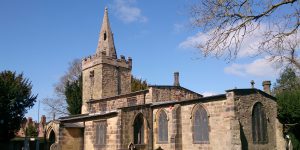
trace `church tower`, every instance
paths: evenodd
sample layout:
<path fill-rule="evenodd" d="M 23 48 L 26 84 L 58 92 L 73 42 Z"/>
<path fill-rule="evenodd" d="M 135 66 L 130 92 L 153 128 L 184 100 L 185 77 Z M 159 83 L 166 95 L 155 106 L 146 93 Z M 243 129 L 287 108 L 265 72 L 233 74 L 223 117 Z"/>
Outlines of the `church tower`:
<path fill-rule="evenodd" d="M 110 25 L 108 16 L 108 12 L 107 8 L 105 8 L 103 20 L 98 42 L 98 46 L 94 55 L 87 57 L 82 60 L 82 78 L 83 82 L 82 97 L 83 101 L 82 108 L 82 113 L 89 113 L 87 101 L 92 100 L 96 100 L 115 96 L 132 92 L 131 91 L 131 76 L 132 60 L 130 57 L 126 60 L 124 56 L 121 55 L 118 59 L 114 43 L 113 34 Z"/>

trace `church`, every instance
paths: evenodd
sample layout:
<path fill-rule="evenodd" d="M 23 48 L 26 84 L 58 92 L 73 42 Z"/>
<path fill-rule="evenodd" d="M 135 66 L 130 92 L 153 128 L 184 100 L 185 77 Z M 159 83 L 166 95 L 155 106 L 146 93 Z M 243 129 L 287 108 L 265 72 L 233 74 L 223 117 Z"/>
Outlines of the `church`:
<path fill-rule="evenodd" d="M 108 10 L 105 9 L 98 45 L 95 54 L 87 57 L 82 60 L 83 93 L 82 94 L 82 114 L 73 116 L 62 117 L 48 125 L 49 132 L 55 137 L 55 142 L 50 149 L 77 150 L 190 150 L 206 149 L 213 150 L 281 150 L 286 148 L 284 146 L 285 142 L 282 133 L 282 126 L 277 119 L 277 107 L 276 98 L 270 94 L 270 81 L 263 81 L 263 91 L 253 87 L 242 89 L 231 89 L 227 90 L 222 94 L 205 97 L 202 95 L 181 86 L 179 80 L 179 72 L 174 72 L 174 85 L 151 85 L 145 90 L 131 92 L 131 74 L 133 59 L 122 55 L 118 57 L 114 43 L 114 39 L 111 27 L 109 21 Z"/>

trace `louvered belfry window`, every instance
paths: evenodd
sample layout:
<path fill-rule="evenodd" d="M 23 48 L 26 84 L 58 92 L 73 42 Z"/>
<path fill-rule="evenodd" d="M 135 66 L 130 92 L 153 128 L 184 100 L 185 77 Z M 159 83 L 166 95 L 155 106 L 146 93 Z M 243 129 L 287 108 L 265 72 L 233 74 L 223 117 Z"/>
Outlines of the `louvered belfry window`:
<path fill-rule="evenodd" d="M 158 141 L 161 142 L 168 142 L 168 126 L 167 113 L 166 115 L 165 111 L 161 111 L 159 115 L 158 130 Z"/>
<path fill-rule="evenodd" d="M 267 129 L 267 121 L 265 113 L 263 107 L 262 103 L 259 102 L 254 105 L 252 113 L 252 131 L 253 143 L 258 144 L 264 144 L 268 142 Z"/>
<path fill-rule="evenodd" d="M 209 141 L 209 133 L 208 120 L 208 116 L 206 111 L 203 107 L 199 107 L 194 111 L 193 118 L 193 137 L 194 143 L 208 143 Z"/>

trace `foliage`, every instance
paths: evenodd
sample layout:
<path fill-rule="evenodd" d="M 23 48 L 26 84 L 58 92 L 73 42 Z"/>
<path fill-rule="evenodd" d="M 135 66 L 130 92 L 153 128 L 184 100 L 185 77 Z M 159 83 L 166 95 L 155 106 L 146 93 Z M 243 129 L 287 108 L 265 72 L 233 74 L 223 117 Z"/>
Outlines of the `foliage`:
<path fill-rule="evenodd" d="M 299 78 L 295 72 L 292 68 L 286 68 L 282 74 L 281 74 L 279 79 L 277 79 L 277 82 L 274 88 L 274 92 L 276 95 L 278 107 L 278 118 L 281 123 L 284 124 L 284 130 L 285 134 L 288 134 L 291 138 L 294 149 L 300 148 L 300 123 L 300 85 Z"/>
<path fill-rule="evenodd" d="M 298 88 L 299 89 L 287 90 L 283 91 L 277 94 L 276 93 L 277 100 L 278 98 L 277 104 L 278 102 L 278 118 L 282 123 L 287 124 L 292 124 L 299 123 L 300 121 L 300 89 Z"/>
<path fill-rule="evenodd" d="M 294 150 L 299 150 L 300 148 L 300 133 L 299 135 L 300 131 L 300 126 L 299 124 L 295 126 L 288 131 L 288 135 L 290 136 L 292 144 Z"/>
<path fill-rule="evenodd" d="M 55 91 L 57 95 L 60 95 L 65 96 L 65 89 L 66 85 L 68 82 L 72 82 L 78 80 L 81 76 L 81 72 L 82 68 L 81 60 L 79 59 L 74 59 L 73 61 L 69 63 L 68 71 L 61 77 L 59 82 L 55 85 Z"/>
<path fill-rule="evenodd" d="M 296 70 L 290 67 L 286 67 L 280 75 L 279 79 L 276 80 L 277 83 L 275 83 L 274 88 L 274 94 L 279 93 L 285 90 L 297 89 L 300 88 L 300 80 L 295 71 Z"/>
<path fill-rule="evenodd" d="M 133 92 L 147 89 L 148 87 L 147 81 L 145 80 L 140 79 L 132 76 L 131 79 L 131 91 Z"/>
<path fill-rule="evenodd" d="M 65 88 L 68 82 L 70 83 L 74 82 L 79 79 L 79 78 L 81 74 L 81 60 L 79 59 L 74 59 L 73 61 L 69 63 L 68 71 L 66 72 L 54 86 L 54 90 L 55 94 L 53 97 L 50 97 L 43 99 L 43 103 L 47 106 L 46 109 L 46 110 L 50 116 L 53 115 L 53 116 L 57 115 L 58 117 L 61 116 L 69 115 L 68 109 L 68 105 L 66 99 L 65 92 Z"/>
<path fill-rule="evenodd" d="M 195 46 L 200 49 L 204 56 L 215 56 L 218 58 L 224 56 L 229 60 L 235 59 L 246 42 L 252 42 L 257 39 L 259 43 L 255 43 L 252 48 L 257 50 L 254 55 L 268 54 L 271 60 L 291 63 L 300 69 L 300 63 L 296 53 L 299 47 L 300 8 L 300 4 L 299 0 L 263 0 L 265 1 L 257 0 L 197 0 L 191 6 L 192 25 L 200 29 L 201 32 L 206 34 L 203 38 L 205 41 L 201 43 L 197 43 Z"/>
<path fill-rule="evenodd" d="M 23 120 L 25 113 L 27 113 L 27 110 L 33 107 L 35 100 L 36 102 L 37 95 L 33 95 L 31 94 L 32 86 L 31 82 L 26 78 L 24 78 L 23 74 L 16 74 L 16 72 L 6 71 L 2 71 L 4 72 L 0 72 L 0 120 L 1 140 L 8 140 L 13 137 L 15 132 L 20 128 L 21 121 Z"/>
<path fill-rule="evenodd" d="M 67 101 L 68 106 L 67 108 L 70 114 L 72 115 L 79 114 L 81 113 L 82 99 L 82 78 L 81 75 L 78 79 L 72 82 L 67 82 L 65 89 L 66 103 Z"/>
<path fill-rule="evenodd" d="M 37 137 L 38 135 L 38 130 L 33 124 L 29 124 L 27 128 L 26 129 L 26 136 L 33 137 Z"/>

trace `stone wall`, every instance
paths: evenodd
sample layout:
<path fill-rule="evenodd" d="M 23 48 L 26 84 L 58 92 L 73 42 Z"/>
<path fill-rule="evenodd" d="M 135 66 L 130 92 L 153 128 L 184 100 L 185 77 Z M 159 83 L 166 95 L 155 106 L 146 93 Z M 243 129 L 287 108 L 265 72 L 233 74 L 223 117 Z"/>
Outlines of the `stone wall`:
<path fill-rule="evenodd" d="M 60 143 L 61 145 L 61 149 L 64 150 L 82 150 L 83 148 L 83 136 L 82 138 L 83 130 L 80 128 L 64 128 L 60 131 L 63 137 L 63 138 Z"/>
<path fill-rule="evenodd" d="M 149 105 L 146 105 L 142 106 L 135 106 L 124 108 L 122 108 L 121 115 L 121 126 L 122 126 L 121 130 L 122 136 L 120 140 L 122 149 L 127 150 L 130 143 L 134 143 L 134 132 L 133 125 L 135 120 L 138 115 L 142 115 L 143 117 L 144 131 L 144 143 L 142 144 L 135 144 L 135 147 L 139 150 L 152 150 L 152 121 L 153 123 L 152 116 L 152 111 Z"/>
<path fill-rule="evenodd" d="M 124 94 L 130 93 L 131 91 L 131 69 L 121 67 L 108 64 L 103 64 L 102 77 L 102 87 L 103 85 L 102 93 L 103 91 L 102 96 L 101 98 L 105 98 L 119 95 Z"/>
<path fill-rule="evenodd" d="M 115 59 L 107 56 L 102 54 L 97 54 L 86 58 L 82 60 L 82 73 L 83 85 L 82 94 L 83 98 L 82 109 L 82 113 L 88 113 L 88 107 L 86 102 L 92 99 L 100 99 L 119 95 L 126 94 L 131 92 L 131 68 L 132 62 L 131 58 L 125 59 L 124 56 L 121 56 L 121 59 Z"/>
<path fill-rule="evenodd" d="M 173 101 L 177 101 L 188 100 L 199 98 L 203 96 L 202 95 L 186 89 L 182 87 L 176 86 L 150 86 L 149 92 L 151 97 L 151 98 L 147 99 L 150 100 L 145 103 L 149 103 L 154 102 Z"/>
<path fill-rule="evenodd" d="M 219 99 L 208 101 L 203 101 L 202 102 L 200 98 L 199 101 L 194 101 L 191 103 L 184 103 L 175 105 L 164 105 L 153 109 L 153 137 L 154 149 L 160 147 L 165 150 L 173 150 L 175 149 L 181 150 L 189 149 L 187 150 L 210 149 L 232 149 L 232 142 L 231 121 L 233 120 L 234 116 L 233 101 L 226 99 Z M 192 124 L 192 113 L 197 106 L 198 104 L 205 109 L 208 113 L 209 125 L 209 142 L 200 144 L 194 143 L 193 139 Z M 157 113 L 162 110 L 163 110 L 167 113 L 168 117 L 168 143 L 162 143 L 158 142 L 158 123 L 157 119 L 158 115 Z"/>
<path fill-rule="evenodd" d="M 145 104 L 146 98 L 149 94 L 148 90 L 144 90 L 144 91 L 135 92 L 133 93 L 116 96 L 108 98 L 101 99 L 99 100 L 95 100 L 91 102 L 90 103 L 91 107 L 91 111 L 92 113 L 99 112 L 115 110 L 122 107 L 128 107 L 132 106 Z"/>
<path fill-rule="evenodd" d="M 283 131 L 283 125 L 280 123 L 278 119 L 276 119 L 276 127 L 275 125 L 276 131 L 275 130 L 276 134 L 276 147 L 278 150 L 285 149 L 286 147 L 286 142 L 284 138 Z"/>
<path fill-rule="evenodd" d="M 117 141 L 119 127 L 118 124 L 118 116 L 113 116 L 115 117 L 108 117 L 103 118 L 95 119 L 92 121 L 87 121 L 85 122 L 84 141 L 84 149 L 95 150 L 110 150 L 117 149 L 119 141 Z M 104 145 L 97 145 L 95 139 L 96 141 L 96 126 L 98 122 L 106 122 L 107 126 L 106 135 L 106 144 Z"/>
<path fill-rule="evenodd" d="M 260 92 L 257 90 L 253 90 L 246 93 L 242 91 L 235 91 L 234 104 L 235 102 L 236 110 L 236 116 L 239 122 L 240 126 L 241 135 L 239 136 L 241 137 L 236 140 L 242 140 L 242 145 L 243 149 L 259 149 L 261 150 L 280 149 L 275 146 L 277 145 L 276 138 L 281 138 L 275 135 L 279 132 L 277 126 L 278 126 L 277 121 L 277 106 L 276 102 L 272 97 L 267 95 L 264 93 Z M 252 116 L 253 106 L 258 102 L 262 103 L 264 111 L 266 115 L 267 123 L 267 143 L 263 144 L 254 144 L 252 134 Z"/>
<path fill-rule="evenodd" d="M 102 66 L 100 65 L 96 65 L 98 66 L 93 66 L 93 68 L 86 68 L 86 69 L 82 71 L 82 78 L 83 82 L 82 93 L 82 114 L 87 113 L 88 113 L 88 108 L 87 101 L 88 101 L 93 98 L 94 99 L 101 98 L 102 96 L 102 76 L 100 76 L 102 73 Z M 93 76 L 91 75 L 94 74 L 92 79 L 90 76 Z"/>

